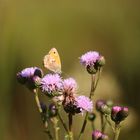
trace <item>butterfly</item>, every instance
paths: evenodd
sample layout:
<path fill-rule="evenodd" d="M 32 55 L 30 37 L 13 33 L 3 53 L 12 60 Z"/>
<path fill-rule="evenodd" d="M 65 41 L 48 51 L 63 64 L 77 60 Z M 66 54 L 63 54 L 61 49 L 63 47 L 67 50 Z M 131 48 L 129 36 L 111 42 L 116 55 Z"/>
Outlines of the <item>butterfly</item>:
<path fill-rule="evenodd" d="M 53 71 L 55 73 L 61 74 L 62 73 L 61 70 L 61 62 L 60 57 L 56 48 L 52 48 L 47 55 L 44 56 L 43 63 L 44 67 L 51 71 Z"/>

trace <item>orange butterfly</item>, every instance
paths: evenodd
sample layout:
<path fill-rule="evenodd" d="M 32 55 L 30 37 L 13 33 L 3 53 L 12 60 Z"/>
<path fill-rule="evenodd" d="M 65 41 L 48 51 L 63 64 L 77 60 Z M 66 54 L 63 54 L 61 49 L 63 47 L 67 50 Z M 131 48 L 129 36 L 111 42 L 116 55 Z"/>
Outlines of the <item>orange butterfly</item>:
<path fill-rule="evenodd" d="M 43 63 L 44 67 L 51 71 L 56 72 L 54 73 L 59 73 L 60 75 L 61 71 L 61 61 L 57 50 L 55 49 L 57 48 L 52 48 L 47 55 L 44 56 Z"/>

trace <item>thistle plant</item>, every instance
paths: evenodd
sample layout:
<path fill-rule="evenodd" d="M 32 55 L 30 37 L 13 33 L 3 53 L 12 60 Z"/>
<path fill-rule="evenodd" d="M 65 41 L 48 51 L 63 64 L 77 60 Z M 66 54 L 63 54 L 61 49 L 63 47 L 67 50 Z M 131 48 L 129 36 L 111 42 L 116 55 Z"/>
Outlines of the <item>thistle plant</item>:
<path fill-rule="evenodd" d="M 60 140 L 60 134 L 63 131 L 59 128 L 61 123 L 65 131 L 64 138 L 66 140 L 80 140 L 84 133 L 87 125 L 87 121 L 91 122 L 92 131 L 91 136 L 87 139 L 98 140 L 107 140 L 111 139 L 106 131 L 106 127 L 111 127 L 114 134 L 114 140 L 118 140 L 120 132 L 121 126 L 122 121 L 128 116 L 128 107 L 115 106 L 112 101 L 99 100 L 95 101 L 93 96 L 96 96 L 95 91 L 97 87 L 103 67 L 105 64 L 105 58 L 99 52 L 95 51 L 91 51 L 84 54 L 80 57 L 80 62 L 85 68 L 87 72 L 87 76 L 89 75 L 91 78 L 91 88 L 88 97 L 84 95 L 79 95 L 77 91 L 78 89 L 78 85 L 75 79 L 71 77 L 66 78 L 66 79 L 62 77 L 62 75 L 55 73 L 49 73 L 44 75 L 41 68 L 35 67 L 26 68 L 21 71 L 17 73 L 17 80 L 23 85 L 29 89 L 33 93 L 36 104 L 41 117 L 42 122 L 44 127 L 44 132 L 48 135 L 48 139 L 53 140 Z M 74 119 L 73 119 L 76 114 L 81 114 L 81 117 L 83 117 L 83 122 L 81 126 L 81 129 L 77 138 L 76 139 L 75 134 L 73 131 L 73 123 Z M 95 108 L 100 115 L 101 125 L 101 129 L 97 130 L 94 123 L 98 114 L 95 114 Z M 44 95 L 52 102 L 48 104 L 41 101 L 39 97 Z M 63 111 L 67 115 L 68 119 L 68 124 L 63 118 L 62 113 L 59 113 Z M 50 129 L 50 125 L 53 125 L 54 130 Z"/>

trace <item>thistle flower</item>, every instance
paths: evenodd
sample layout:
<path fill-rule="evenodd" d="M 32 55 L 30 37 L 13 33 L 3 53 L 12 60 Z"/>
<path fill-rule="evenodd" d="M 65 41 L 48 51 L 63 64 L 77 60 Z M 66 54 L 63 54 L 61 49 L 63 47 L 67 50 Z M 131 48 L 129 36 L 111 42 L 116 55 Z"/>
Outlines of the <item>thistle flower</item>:
<path fill-rule="evenodd" d="M 92 134 L 92 140 L 108 140 L 108 136 L 105 134 L 104 134 L 98 130 L 94 130 Z"/>
<path fill-rule="evenodd" d="M 99 140 L 97 139 L 101 138 L 102 134 L 99 130 L 95 130 L 94 132 L 93 130 L 92 136 L 92 140 Z"/>
<path fill-rule="evenodd" d="M 36 67 L 29 67 L 31 68 L 26 68 L 22 70 L 22 71 L 17 73 L 17 81 L 18 79 L 19 83 L 24 84 L 30 89 L 32 90 L 36 88 L 37 88 L 40 83 L 40 78 L 42 78 L 43 74 L 42 70 L 40 68 Z"/>
<path fill-rule="evenodd" d="M 98 70 L 98 69 L 104 65 L 105 64 L 105 60 L 103 56 L 101 56 L 98 52 L 94 51 L 90 51 L 86 53 L 80 57 L 80 63 L 84 66 L 85 66 L 88 72 L 88 73 L 93 74 L 95 74 Z"/>
<path fill-rule="evenodd" d="M 93 110 L 93 103 L 88 97 L 84 96 L 79 96 L 75 98 L 76 102 L 78 108 L 80 108 L 80 111 L 83 112 L 83 111 L 92 112 Z"/>
<path fill-rule="evenodd" d="M 122 121 L 128 116 L 129 112 L 127 107 L 113 106 L 115 107 L 112 107 L 111 115 L 111 119 L 116 123 L 118 124 Z"/>
<path fill-rule="evenodd" d="M 84 111 L 92 112 L 93 106 L 93 104 L 88 97 L 82 96 L 77 96 L 76 93 L 77 89 L 77 85 L 76 81 L 72 78 L 67 78 L 69 79 L 65 79 L 63 82 L 63 90 L 64 100 L 62 104 L 63 104 L 64 110 L 68 113 L 70 113 L 74 115 L 76 113 L 80 113 Z"/>
<path fill-rule="evenodd" d="M 63 93 L 64 99 L 62 103 L 65 111 L 67 112 L 65 113 L 70 113 L 74 115 L 76 113 L 80 113 L 80 108 L 77 107 L 75 99 L 76 95 L 77 88 L 77 84 L 75 80 L 72 78 L 67 78 L 69 79 L 65 79 L 63 82 Z"/>
<path fill-rule="evenodd" d="M 76 81 L 72 78 L 67 78 L 69 79 L 64 79 L 63 84 L 63 89 L 65 96 L 67 96 L 71 94 L 75 94 L 77 90 L 77 85 Z"/>
<path fill-rule="evenodd" d="M 42 78 L 41 81 L 41 86 L 40 87 L 42 92 L 46 94 L 47 96 L 52 97 L 62 95 L 62 93 L 61 93 L 63 89 L 63 86 L 61 77 L 57 74 L 48 74 Z"/>
<path fill-rule="evenodd" d="M 80 60 L 81 64 L 85 65 L 83 66 L 94 65 L 95 64 L 98 59 L 99 61 L 100 56 L 98 52 L 94 51 L 90 51 L 81 56 Z"/>

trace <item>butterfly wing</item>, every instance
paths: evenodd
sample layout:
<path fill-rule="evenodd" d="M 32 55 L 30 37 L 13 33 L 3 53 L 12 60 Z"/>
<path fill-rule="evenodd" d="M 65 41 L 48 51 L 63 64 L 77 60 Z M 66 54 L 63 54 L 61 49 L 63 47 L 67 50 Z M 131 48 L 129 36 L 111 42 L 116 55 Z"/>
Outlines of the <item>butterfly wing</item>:
<path fill-rule="evenodd" d="M 49 70 L 54 72 L 57 73 L 61 73 L 61 63 L 59 55 L 56 49 L 54 48 L 53 47 L 45 57 L 44 56 L 43 63 L 45 68 L 49 69 Z"/>

